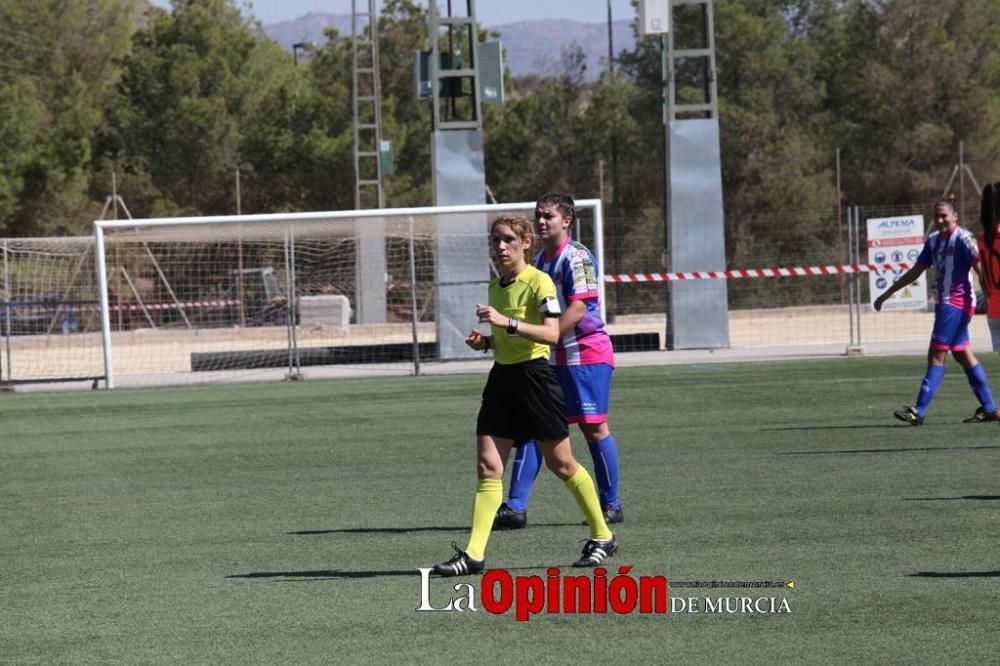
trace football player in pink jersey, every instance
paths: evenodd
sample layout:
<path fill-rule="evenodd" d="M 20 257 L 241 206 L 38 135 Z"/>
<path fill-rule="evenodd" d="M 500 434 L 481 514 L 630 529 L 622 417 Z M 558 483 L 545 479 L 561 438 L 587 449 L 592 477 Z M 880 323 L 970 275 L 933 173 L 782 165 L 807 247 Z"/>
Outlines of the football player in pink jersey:
<path fill-rule="evenodd" d="M 928 408 L 943 379 L 945 363 L 949 350 L 965 371 L 970 385 L 981 405 L 966 422 L 997 421 L 997 411 L 984 368 L 977 360 L 970 347 L 968 327 L 975 310 L 975 302 L 970 275 L 974 269 L 982 281 L 979 253 L 974 235 L 958 225 L 958 215 L 953 198 L 946 198 L 936 203 L 934 219 L 935 231 L 929 235 L 915 264 L 874 301 L 873 307 L 878 311 L 890 296 L 916 279 L 929 267 L 934 266 L 937 278 L 935 290 L 936 300 L 934 324 L 928 355 L 928 366 L 914 407 L 906 406 L 893 413 L 896 418 L 913 426 L 922 425 Z"/>

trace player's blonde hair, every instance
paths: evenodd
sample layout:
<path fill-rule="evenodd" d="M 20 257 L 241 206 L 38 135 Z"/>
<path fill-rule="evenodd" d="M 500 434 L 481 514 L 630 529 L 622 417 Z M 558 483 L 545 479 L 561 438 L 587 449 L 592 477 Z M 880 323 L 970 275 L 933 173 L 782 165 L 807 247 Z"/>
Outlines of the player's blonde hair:
<path fill-rule="evenodd" d="M 530 261 L 532 250 L 534 246 L 534 230 L 530 221 L 524 215 L 508 214 L 502 214 L 493 220 L 490 227 L 490 236 L 491 238 L 496 227 L 501 225 L 509 227 L 514 234 L 521 240 L 525 242 L 525 247 L 524 252 L 526 260 Z"/>

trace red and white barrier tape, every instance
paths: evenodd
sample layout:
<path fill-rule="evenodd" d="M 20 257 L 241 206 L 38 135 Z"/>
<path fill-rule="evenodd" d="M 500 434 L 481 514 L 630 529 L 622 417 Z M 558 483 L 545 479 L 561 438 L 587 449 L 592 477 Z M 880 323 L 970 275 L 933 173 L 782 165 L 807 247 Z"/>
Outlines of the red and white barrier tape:
<path fill-rule="evenodd" d="M 604 278 L 606 282 L 621 283 L 638 283 L 717 279 L 732 279 L 774 277 L 794 277 L 818 275 L 829 275 L 863 273 L 881 273 L 907 270 L 910 266 L 905 263 L 831 265 L 827 266 L 737 270 L 658 273 L 647 273 L 608 275 Z"/>
<path fill-rule="evenodd" d="M 174 310 L 180 308 L 188 309 L 203 308 L 237 306 L 240 302 L 237 300 L 204 300 L 200 301 L 196 301 L 177 303 L 160 303 L 144 304 L 145 310 Z M 137 303 L 128 303 L 120 306 L 113 304 L 109 305 L 109 310 L 121 310 L 137 311 L 143 308 Z"/>
<path fill-rule="evenodd" d="M 181 308 L 188 309 L 223 307 L 236 306 L 240 304 L 240 300 L 224 299 L 217 300 L 204 300 L 175 303 L 149 303 L 140 305 L 139 303 L 133 302 L 119 304 L 109 303 L 109 310 L 141 310 L 144 306 L 146 310 L 172 310 Z M 72 307 L 87 306 L 96 306 L 97 302 L 18 302 L 12 304 L 20 310 L 49 312 L 60 310 L 64 311 Z"/>

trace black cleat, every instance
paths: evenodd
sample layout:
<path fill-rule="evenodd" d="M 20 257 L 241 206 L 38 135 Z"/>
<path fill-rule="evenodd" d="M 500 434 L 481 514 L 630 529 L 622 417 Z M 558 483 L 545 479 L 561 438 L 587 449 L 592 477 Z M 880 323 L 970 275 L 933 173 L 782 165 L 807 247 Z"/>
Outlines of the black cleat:
<path fill-rule="evenodd" d="M 526 512 L 518 512 L 509 507 L 506 503 L 502 503 L 496 513 L 492 529 L 501 530 L 521 529 L 525 527 L 527 522 Z"/>
<path fill-rule="evenodd" d="M 581 558 L 572 564 L 575 567 L 594 567 L 600 564 L 617 553 L 619 545 L 613 533 L 611 537 L 608 541 L 599 541 L 595 539 L 586 539 Z"/>
<path fill-rule="evenodd" d="M 972 416 L 963 420 L 964 424 L 965 423 L 995 422 L 999 420 L 997 412 L 987 412 L 982 407 L 978 407 Z"/>
<path fill-rule="evenodd" d="M 603 516 L 606 524 L 622 523 L 624 520 L 624 516 L 622 508 L 603 504 L 602 509 Z"/>
<path fill-rule="evenodd" d="M 901 421 L 905 422 L 912 426 L 921 426 L 924 422 L 924 418 L 919 415 L 911 406 L 905 406 L 900 410 L 893 412 L 894 417 Z"/>
<path fill-rule="evenodd" d="M 455 555 L 445 562 L 437 564 L 433 567 L 433 573 L 442 576 L 456 576 L 480 573 L 484 570 L 484 560 L 473 560 L 466 552 L 459 549 L 453 541 L 452 546 L 455 551 Z"/>

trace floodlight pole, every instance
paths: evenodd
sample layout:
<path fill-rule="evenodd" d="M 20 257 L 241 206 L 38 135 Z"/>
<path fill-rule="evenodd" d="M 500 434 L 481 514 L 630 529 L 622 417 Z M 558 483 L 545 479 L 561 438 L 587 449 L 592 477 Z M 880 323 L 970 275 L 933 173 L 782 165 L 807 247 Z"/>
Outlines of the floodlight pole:
<path fill-rule="evenodd" d="M 377 17 L 375 0 L 352 0 L 352 77 L 353 159 L 355 190 L 355 209 L 384 208 L 385 201 L 383 177 L 384 171 L 381 156 L 382 137 L 381 92 Z M 359 324 L 381 324 L 387 321 L 387 271 L 384 222 L 370 219 L 366 224 L 357 227 L 355 283 L 355 321 Z"/>
<path fill-rule="evenodd" d="M 660 35 L 664 137 L 664 242 L 663 265 L 668 272 L 695 270 L 724 270 L 726 264 L 718 100 L 712 0 L 639 0 L 640 35 Z M 727 286 L 723 280 L 674 285 L 668 282 L 665 291 L 667 349 L 721 348 L 729 346 Z M 701 34 L 688 30 L 701 41 L 692 47 L 690 36 L 683 40 L 681 49 L 675 47 L 676 25 L 675 10 L 680 7 L 694 7 L 699 14 L 686 14 L 682 26 L 701 25 Z M 703 100 L 693 103 L 687 98 L 677 100 L 678 84 L 687 90 L 701 85 Z M 694 68 L 677 68 L 678 61 L 703 63 L 699 75 Z M 684 80 L 677 82 L 678 72 Z"/>
<path fill-rule="evenodd" d="M 3 243 L 3 271 L 4 291 L 3 295 L 5 306 L 4 312 L 5 320 L 5 340 L 6 344 L 5 353 L 7 363 L 8 377 L 8 381 L 12 380 L 12 370 L 11 333 L 11 302 L 8 248 L 6 240 Z M 0 378 L 2 378 L 2 368 L 0 368 Z"/>
<path fill-rule="evenodd" d="M 486 199 L 486 189 L 479 48 L 475 0 L 464 0 L 465 14 L 453 15 L 451 1 L 447 6 L 447 15 L 442 16 L 436 2 L 430 2 L 428 8 L 428 69 L 432 112 L 431 143 L 433 201 L 435 206 L 482 204 Z M 435 279 L 436 285 L 435 318 L 438 352 L 440 359 L 474 358 L 478 355 L 463 342 L 468 330 L 475 325 L 475 304 L 483 301 L 489 280 L 489 248 L 486 242 L 487 220 L 480 215 L 442 217 L 438 219 L 435 234 Z"/>
<path fill-rule="evenodd" d="M 671 222 L 671 182 L 670 159 L 670 78 L 671 74 L 669 60 L 670 47 L 668 43 L 668 34 L 660 35 L 662 114 L 664 157 L 664 223 L 662 265 L 665 272 L 672 273 Z M 674 318 L 672 314 L 672 284 L 669 280 L 664 283 L 664 301 L 666 318 L 665 339 L 664 349 L 674 350 Z"/>

